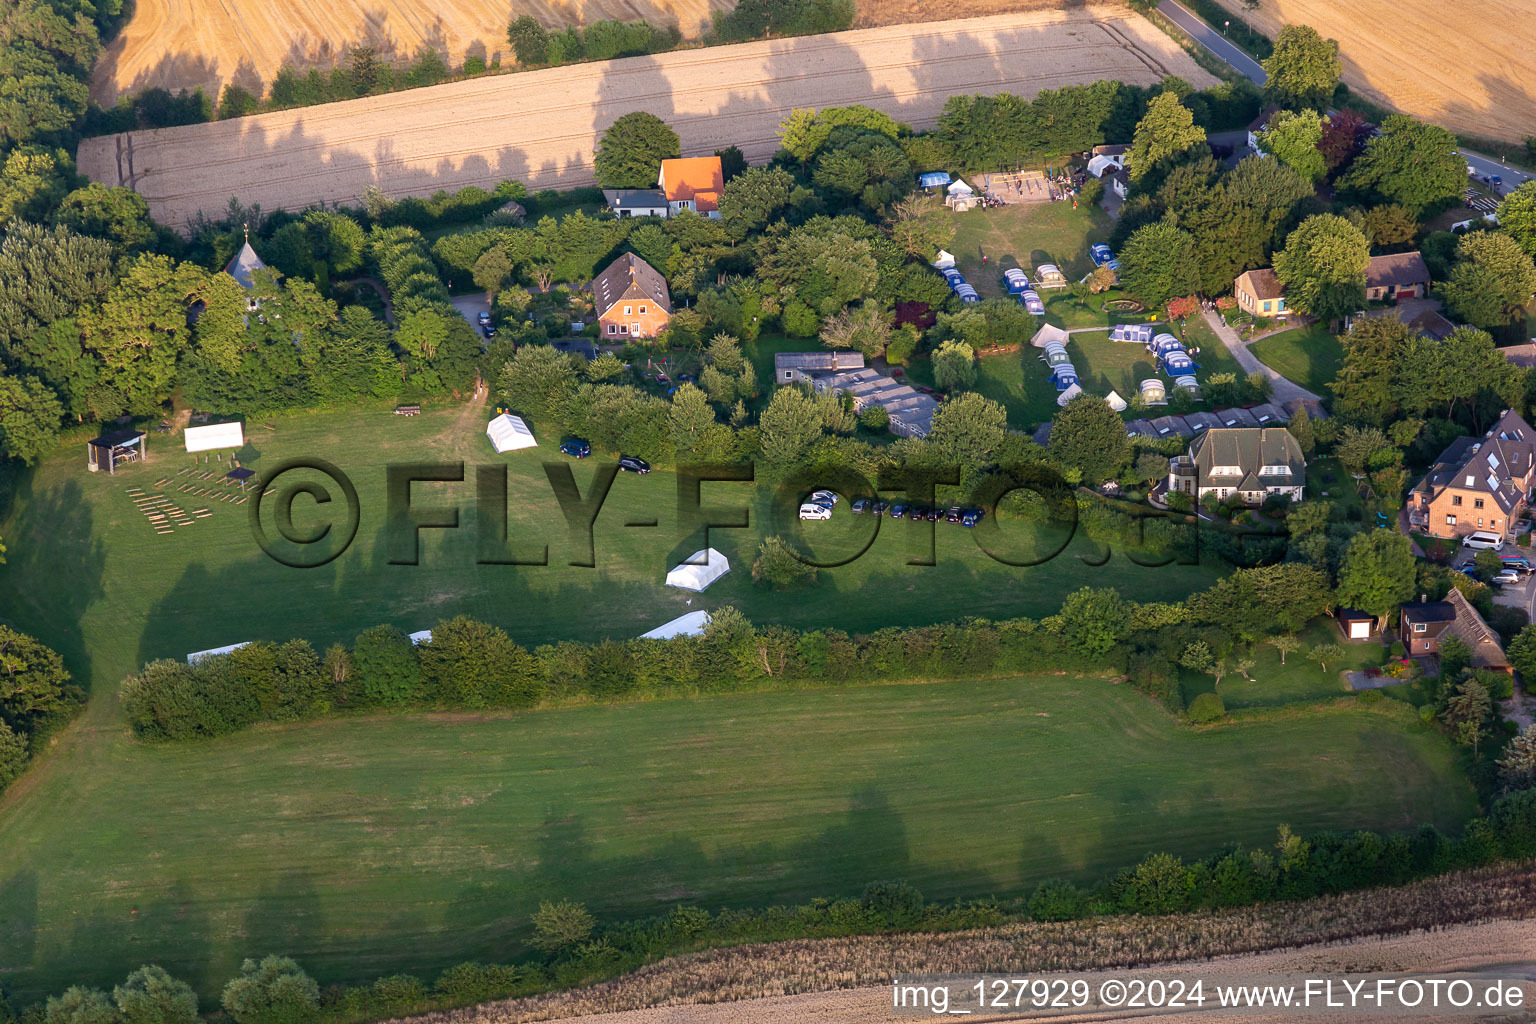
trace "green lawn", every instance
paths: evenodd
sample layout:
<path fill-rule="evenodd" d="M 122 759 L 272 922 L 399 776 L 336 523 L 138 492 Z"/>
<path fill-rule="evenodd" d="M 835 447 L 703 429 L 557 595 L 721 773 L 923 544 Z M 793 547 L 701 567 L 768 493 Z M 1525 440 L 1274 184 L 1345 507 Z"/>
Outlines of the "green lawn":
<path fill-rule="evenodd" d="M 1227 709 L 1266 707 L 1325 699 L 1351 693 L 1339 673 L 1381 665 L 1387 653 L 1380 642 L 1346 642 L 1331 621 L 1325 618 L 1315 621 L 1299 635 L 1302 648 L 1287 655 L 1283 666 L 1277 649 L 1266 644 L 1240 653 L 1256 662 L 1247 679 L 1236 673 L 1229 673 L 1223 677 L 1219 690 Z M 1181 682 L 1186 703 L 1198 694 L 1215 690 L 1213 676 L 1184 671 Z M 1306 654 L 1315 644 L 1336 643 L 1346 652 L 1339 664 L 1329 663 L 1326 672 Z"/>
<path fill-rule="evenodd" d="M 383 621 L 416 631 L 454 614 L 472 614 L 499 625 L 528 646 L 555 640 L 634 636 L 688 610 L 734 604 L 755 621 L 798 627 L 833 625 L 852 631 L 937 622 L 973 615 L 999 618 L 1053 613 L 1067 591 L 1092 583 L 1119 586 L 1129 599 L 1176 599 L 1215 580 L 1217 568 L 1139 568 L 1122 555 L 1095 569 L 1068 553 L 1039 567 L 1016 570 L 981 553 L 975 532 L 943 523 L 921 526 L 838 513 L 830 523 L 799 524 L 788 506 L 787 534 L 804 540 L 825 560 L 854 557 L 880 522 L 869 552 L 789 596 L 755 587 L 749 572 L 760 535 L 778 530 L 769 509 L 770 487 L 706 482 L 701 495 L 706 508 L 750 508 L 752 528 L 710 530 L 710 541 L 730 558 L 734 570 L 702 596 L 663 586 L 665 572 L 704 544 L 704 530 L 679 524 L 674 477 L 661 470 L 644 477 L 620 473 L 595 524 L 595 569 L 568 565 L 577 553 L 540 463 L 564 460 L 546 435 L 542 447 L 498 458 L 484 436 L 485 409 L 455 406 L 406 419 L 384 409 L 313 414 L 248 425 L 247 462 L 260 472 L 298 456 L 319 456 L 350 475 L 360 495 L 361 527 L 349 551 L 321 569 L 291 569 L 263 555 L 249 533 L 248 508 L 204 498 L 183 499 L 183 508 L 210 507 L 212 516 L 160 536 L 131 502 L 128 486 L 154 490 L 155 481 L 190 464 L 175 440 L 157 433 L 149 438 L 150 461 L 111 476 L 87 473 L 73 448 L 5 482 L 15 491 L 0 524 L 9 552 L 0 573 L 4 615 L 60 650 L 82 683 L 111 693 L 125 674 L 145 661 L 247 640 L 304 636 L 321 648 Z M 420 565 L 392 564 L 386 533 L 385 466 L 394 463 L 466 461 L 465 482 L 415 484 L 413 507 L 458 507 L 462 524 L 455 530 L 422 530 Z M 509 518 L 515 556 L 527 558 L 549 545 L 549 566 L 479 564 L 475 473 L 482 464 L 509 467 Z M 301 498 L 294 505 L 299 529 L 318 527 L 333 508 Z M 596 471 L 595 460 L 573 467 L 584 495 Z M 911 565 L 935 536 L 936 566 Z"/>
<path fill-rule="evenodd" d="M 1329 385 L 1336 379 L 1343 357 L 1342 346 L 1337 338 L 1320 325 L 1310 325 L 1270 336 L 1253 343 L 1250 348 L 1255 357 L 1275 371 L 1319 395 L 1330 395 Z"/>
<path fill-rule="evenodd" d="M 979 357 L 977 391 L 1005 406 L 1011 426 L 1029 430 L 1057 415 L 1057 392 L 1036 349 L 1027 346 L 1021 350 Z M 1160 372 L 1145 346 L 1110 341 L 1108 333 L 1086 332 L 1072 335 L 1067 347 L 1086 391 L 1103 396 L 1113 389 L 1128 399 L 1139 392 L 1141 379 L 1157 376 L 1169 387 L 1172 381 Z M 1221 372 L 1242 373 L 1239 366 L 1202 320 L 1191 320 L 1184 329 L 1185 342 L 1200 349 L 1195 358 L 1200 365 L 1197 379 Z M 909 371 L 915 382 L 933 385 L 931 362 L 925 358 L 915 359 Z M 1167 408 L 1140 411 L 1126 410 L 1126 419 L 1166 414 Z M 1211 409 L 1209 401 L 1201 401 L 1197 409 Z"/>
<path fill-rule="evenodd" d="M 245 954 L 290 953 L 325 982 L 410 970 L 426 975 L 463 958 L 504 959 L 520 954 L 529 914 L 543 898 L 581 899 L 603 920 L 668 911 L 674 904 L 760 905 L 859 892 L 870 879 L 906 878 L 932 897 L 1023 892 L 1045 877 L 1093 878 L 1159 849 L 1199 857 L 1232 842 L 1265 846 L 1283 821 L 1298 830 L 1459 826 L 1476 805 L 1451 744 L 1406 716 L 1348 709 L 1197 731 L 1184 728 L 1128 686 L 1055 676 L 1006 680 L 755 694 L 537 712 L 514 716 L 407 716 L 266 728 L 197 745 L 145 747 L 97 721 L 64 737 L 61 750 L 0 804 L 0 956 L 8 988 L 26 1002 L 74 981 L 107 986 L 141 963 L 158 962 L 212 996 Z"/>
<path fill-rule="evenodd" d="M 1056 263 L 1071 282 L 1079 279 L 1094 268 L 1088 254 L 1088 245 L 1107 240 L 1112 222 L 1098 205 L 1073 210 L 1068 202 L 1047 202 L 968 211 L 954 215 L 957 231 L 950 251 L 955 255 L 958 268 L 983 297 L 1006 296 L 1002 275 L 1005 269 L 1018 266 L 1032 272 L 1041 263 Z"/>

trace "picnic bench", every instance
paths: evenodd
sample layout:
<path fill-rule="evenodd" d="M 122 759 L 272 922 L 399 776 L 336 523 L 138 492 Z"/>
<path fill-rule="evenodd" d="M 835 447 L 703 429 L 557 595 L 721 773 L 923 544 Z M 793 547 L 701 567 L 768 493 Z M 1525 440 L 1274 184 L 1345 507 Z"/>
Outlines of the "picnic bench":
<path fill-rule="evenodd" d="M 394 411 L 394 415 L 409 416 L 415 416 L 421 414 L 421 409 L 420 405 L 398 405 Z"/>

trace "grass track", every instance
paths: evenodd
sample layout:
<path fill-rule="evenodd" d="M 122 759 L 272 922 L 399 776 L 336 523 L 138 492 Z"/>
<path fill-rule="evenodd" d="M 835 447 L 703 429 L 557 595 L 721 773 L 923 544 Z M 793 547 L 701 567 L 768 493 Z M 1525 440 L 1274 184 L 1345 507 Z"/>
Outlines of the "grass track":
<path fill-rule="evenodd" d="M 872 878 L 907 878 L 933 897 L 1018 891 L 1048 876 L 1092 877 L 1157 849 L 1202 856 L 1229 841 L 1265 845 L 1281 821 L 1300 829 L 1458 825 L 1475 803 L 1450 746 L 1401 712 L 1378 714 L 1351 707 L 1199 732 L 1186 729 L 1127 687 L 1098 680 L 1040 678 L 749 695 L 538 712 L 516 717 L 398 717 L 265 729 L 200 745 L 145 748 L 113 732 L 69 734 L 69 770 L 34 774 L 0 813 L 0 958 L 9 988 L 30 999 L 74 981 L 108 984 L 142 962 L 160 962 L 211 995 L 247 953 L 291 952 L 324 981 L 361 979 L 406 968 L 427 973 L 460 959 L 512 957 L 538 900 L 570 895 L 607 919 L 664 911 L 677 902 L 760 904 L 858 892 Z"/>

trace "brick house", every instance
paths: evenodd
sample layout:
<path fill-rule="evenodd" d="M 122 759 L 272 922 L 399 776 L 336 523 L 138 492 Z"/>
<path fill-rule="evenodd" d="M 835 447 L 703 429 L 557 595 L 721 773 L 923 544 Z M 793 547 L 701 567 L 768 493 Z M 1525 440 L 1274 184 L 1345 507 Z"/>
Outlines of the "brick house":
<path fill-rule="evenodd" d="M 1429 294 L 1430 278 L 1427 267 L 1418 251 L 1371 257 L 1366 269 L 1366 297 L 1368 301 L 1397 300 L 1423 298 Z"/>
<path fill-rule="evenodd" d="M 722 160 L 717 156 L 709 157 L 664 159 L 660 166 L 658 188 L 665 195 L 670 213 L 689 210 L 711 218 L 719 219 L 718 202 L 724 186 Z"/>
<path fill-rule="evenodd" d="M 1368 301 L 1400 300 L 1427 297 L 1430 285 L 1429 273 L 1420 253 L 1416 251 L 1371 257 L 1367 265 L 1365 276 L 1366 297 Z M 1240 307 L 1253 315 L 1278 318 L 1292 315 L 1285 299 L 1285 289 L 1271 269 L 1261 268 L 1244 272 L 1234 283 L 1234 295 Z"/>
<path fill-rule="evenodd" d="M 1442 602 L 1426 602 L 1422 594 L 1419 602 L 1401 606 L 1399 636 L 1408 654 L 1418 657 L 1439 655 L 1444 637 L 1451 635 L 1458 636 L 1471 650 L 1473 667 L 1510 671 L 1510 664 L 1495 632 L 1487 624 L 1459 590 L 1452 588 Z"/>
<path fill-rule="evenodd" d="M 1283 495 L 1294 501 L 1302 500 L 1305 487 L 1305 459 L 1294 437 L 1283 427 L 1219 427 L 1207 430 L 1194 439 L 1187 454 L 1171 458 L 1167 486 L 1169 491 L 1179 491 L 1203 502 L 1208 498 L 1221 501 L 1237 493 L 1248 506 L 1258 506 L 1270 495 Z"/>
<path fill-rule="evenodd" d="M 603 270 L 593 281 L 593 293 L 602 340 L 608 343 L 656 336 L 668 325 L 670 318 L 670 299 L 666 281 L 663 276 L 642 259 L 631 253 L 626 253 Z"/>
<path fill-rule="evenodd" d="M 1525 510 L 1536 478 L 1536 433 L 1518 414 L 1507 410 L 1483 437 L 1460 437 L 1442 452 L 1428 472 L 1410 491 L 1407 506 L 1410 525 L 1434 537 L 1453 538 L 1481 530 L 1508 536 Z"/>

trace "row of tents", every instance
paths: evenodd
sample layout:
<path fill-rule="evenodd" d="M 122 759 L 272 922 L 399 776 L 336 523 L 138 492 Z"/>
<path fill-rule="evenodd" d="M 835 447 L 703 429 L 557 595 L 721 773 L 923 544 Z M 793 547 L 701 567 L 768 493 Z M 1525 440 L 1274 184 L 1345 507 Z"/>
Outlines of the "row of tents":
<path fill-rule="evenodd" d="M 975 288 L 966 281 L 957 268 L 951 266 L 939 269 L 951 290 L 964 303 L 975 303 L 980 301 L 979 296 Z"/>
<path fill-rule="evenodd" d="M 1040 359 L 1046 363 L 1052 380 L 1058 392 L 1065 392 L 1079 383 L 1079 376 L 1063 343 L 1058 341 L 1046 341 Z"/>
<path fill-rule="evenodd" d="M 1004 271 L 1004 281 L 1006 289 L 1009 294 L 1017 296 L 1019 302 L 1032 314 L 1043 315 L 1045 311 L 1043 301 L 1032 285 L 1026 273 L 1020 268 L 1011 268 Z"/>

